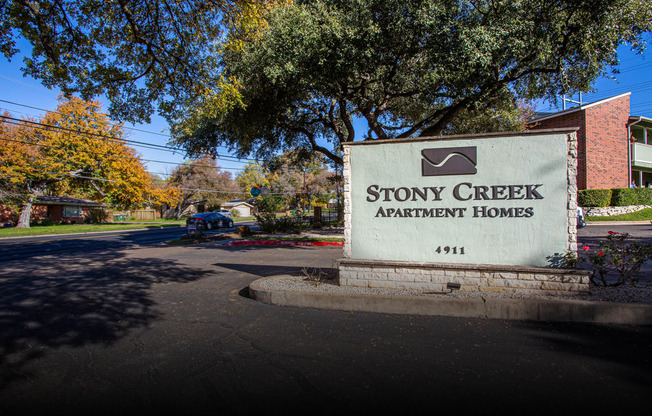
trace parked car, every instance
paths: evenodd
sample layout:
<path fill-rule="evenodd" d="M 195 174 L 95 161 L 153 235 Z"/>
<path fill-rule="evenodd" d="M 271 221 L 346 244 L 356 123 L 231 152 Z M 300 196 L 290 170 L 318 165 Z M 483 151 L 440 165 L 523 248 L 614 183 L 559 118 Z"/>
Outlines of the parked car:
<path fill-rule="evenodd" d="M 232 215 L 230 211 L 226 209 L 220 209 L 215 211 L 213 212 L 215 212 L 230 218 Z"/>
<path fill-rule="evenodd" d="M 186 221 L 187 226 L 192 224 L 196 225 L 200 225 L 209 230 L 214 228 L 225 227 L 229 228 L 233 227 L 233 220 L 219 213 L 215 212 L 210 212 L 206 213 L 199 213 L 189 217 Z"/>

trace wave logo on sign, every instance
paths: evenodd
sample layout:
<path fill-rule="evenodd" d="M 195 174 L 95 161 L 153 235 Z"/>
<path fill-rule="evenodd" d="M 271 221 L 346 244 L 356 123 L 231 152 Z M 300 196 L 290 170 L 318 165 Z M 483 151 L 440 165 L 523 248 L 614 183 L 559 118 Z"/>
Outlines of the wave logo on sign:
<path fill-rule="evenodd" d="M 423 157 L 422 162 L 422 176 L 464 175 L 472 175 L 477 173 L 476 164 L 477 166 L 477 152 L 476 147 L 454 147 L 452 148 L 422 149 L 421 153 Z"/>

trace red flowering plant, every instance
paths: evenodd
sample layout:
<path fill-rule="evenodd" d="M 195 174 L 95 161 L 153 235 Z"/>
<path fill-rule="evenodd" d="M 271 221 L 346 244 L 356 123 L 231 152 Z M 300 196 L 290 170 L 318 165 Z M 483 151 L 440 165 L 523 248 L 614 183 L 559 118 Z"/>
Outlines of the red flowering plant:
<path fill-rule="evenodd" d="M 626 283 L 634 285 L 638 282 L 640 269 L 652 255 L 652 245 L 636 241 L 629 241 L 629 234 L 609 231 L 606 239 L 600 241 L 598 249 L 592 249 L 588 246 L 581 247 L 578 253 L 571 252 L 566 255 L 566 262 L 571 268 L 585 262 L 591 267 L 590 279 L 593 284 L 605 286 L 618 286 Z"/>

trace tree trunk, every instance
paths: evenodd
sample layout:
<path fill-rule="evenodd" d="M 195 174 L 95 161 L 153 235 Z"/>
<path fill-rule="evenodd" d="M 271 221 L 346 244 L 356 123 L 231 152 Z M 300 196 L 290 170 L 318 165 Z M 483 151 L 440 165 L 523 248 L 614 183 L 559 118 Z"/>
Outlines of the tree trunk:
<path fill-rule="evenodd" d="M 178 201 L 176 206 L 175 209 L 175 219 L 178 220 L 181 218 L 182 211 L 187 199 L 185 198 L 180 201 Z"/>
<path fill-rule="evenodd" d="M 31 211 L 33 203 L 33 198 L 29 197 L 27 201 L 23 204 L 16 228 L 30 228 Z"/>

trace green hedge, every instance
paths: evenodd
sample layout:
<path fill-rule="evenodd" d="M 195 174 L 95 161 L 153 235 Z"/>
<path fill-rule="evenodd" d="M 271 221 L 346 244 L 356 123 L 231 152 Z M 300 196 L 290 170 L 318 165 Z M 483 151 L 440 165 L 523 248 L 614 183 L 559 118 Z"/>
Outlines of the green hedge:
<path fill-rule="evenodd" d="M 582 190 L 578 191 L 578 205 L 584 207 L 628 206 L 631 205 L 652 205 L 652 188 L 616 188 L 612 189 L 600 189 Z"/>
<path fill-rule="evenodd" d="M 652 205 L 652 188 L 620 188 L 616 189 L 613 189 L 612 198 L 611 202 L 612 206 L 644 205 Z"/>
<path fill-rule="evenodd" d="M 610 206 L 611 201 L 612 197 L 612 189 L 592 189 L 590 190 L 578 190 L 578 205 L 582 207 L 605 207 Z"/>

